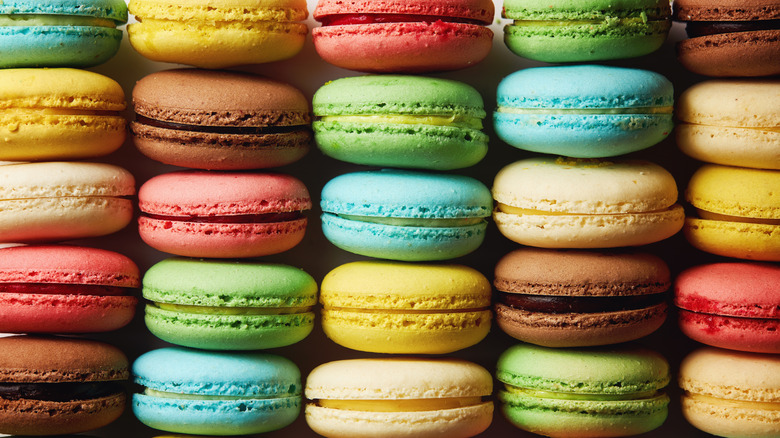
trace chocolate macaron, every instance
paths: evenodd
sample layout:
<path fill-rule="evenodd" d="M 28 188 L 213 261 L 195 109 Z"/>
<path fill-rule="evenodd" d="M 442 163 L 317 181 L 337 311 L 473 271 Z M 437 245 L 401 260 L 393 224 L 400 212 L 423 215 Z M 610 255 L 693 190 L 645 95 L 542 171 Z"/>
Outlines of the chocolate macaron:
<path fill-rule="evenodd" d="M 497 322 L 500 328 L 511 336 L 526 342 L 551 347 L 575 347 L 614 344 L 633 340 L 650 334 L 662 325 L 667 314 L 666 293 L 671 284 L 670 272 L 665 262 L 652 254 L 629 252 L 598 252 L 575 250 L 559 250 L 524 248 L 508 253 L 496 264 L 494 285 L 497 290 L 495 309 Z"/>
<path fill-rule="evenodd" d="M 687 22 L 686 31 L 689 38 L 679 42 L 677 48 L 679 60 L 686 69 L 699 74 L 718 77 L 739 76 L 767 76 L 780 74 L 780 3 L 776 0 L 674 0 L 673 20 Z"/>
<path fill-rule="evenodd" d="M 121 415 L 125 407 L 126 397 L 123 386 L 119 382 L 129 378 L 128 360 L 120 350 L 107 344 L 85 339 L 27 336 L 0 337 L 0 434 L 47 435 L 76 433 L 95 429 L 111 423 Z"/>
<path fill-rule="evenodd" d="M 192 168 L 215 170 L 233 170 L 278 167 L 297 161 L 307 153 L 312 136 L 310 127 L 311 115 L 308 100 L 299 90 L 288 84 L 248 73 L 191 69 L 176 69 L 153 73 L 138 81 L 132 93 L 132 104 L 137 117 L 130 127 L 136 146 L 144 155 L 166 164 Z"/>

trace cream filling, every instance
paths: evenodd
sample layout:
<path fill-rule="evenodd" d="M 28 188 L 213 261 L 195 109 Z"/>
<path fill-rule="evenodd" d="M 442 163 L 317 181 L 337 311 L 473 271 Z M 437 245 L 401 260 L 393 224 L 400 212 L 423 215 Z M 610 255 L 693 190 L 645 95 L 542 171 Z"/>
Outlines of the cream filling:
<path fill-rule="evenodd" d="M 355 221 L 374 223 L 378 224 L 396 226 L 438 227 L 460 227 L 474 225 L 483 222 L 484 218 L 405 218 L 383 217 L 376 217 L 353 215 L 347 215 L 339 214 L 338 216 L 344 219 Z"/>
<path fill-rule="evenodd" d="M 112 20 L 101 18 L 84 16 L 70 15 L 21 14 L 12 14 L 10 15 L 0 15 L 0 26 L 23 26 L 27 27 L 38 26 L 76 26 L 99 27 L 115 28 L 117 23 Z"/>
<path fill-rule="evenodd" d="M 151 397 L 173 399 L 196 400 L 210 401 L 215 400 L 262 400 L 276 398 L 278 397 L 264 397 L 256 395 L 250 396 L 245 395 L 233 396 L 209 395 L 188 394 L 180 393 L 175 393 L 155 390 L 150 388 L 144 388 L 144 394 Z"/>
<path fill-rule="evenodd" d="M 656 212 L 666 211 L 672 208 L 671 205 L 669 208 L 662 210 L 635 212 L 621 212 L 597 214 L 595 213 L 575 213 L 555 211 L 550 211 L 531 209 L 516 207 L 501 203 L 497 203 L 498 210 L 503 213 L 516 215 L 520 216 L 529 215 L 554 216 L 596 216 L 601 215 L 610 216 L 628 214 L 635 214 L 639 213 L 644 214 L 650 214 Z"/>
<path fill-rule="evenodd" d="M 407 314 L 444 314 L 465 313 L 482 312 L 487 310 L 487 308 L 463 309 L 427 309 L 423 310 L 403 309 L 362 309 L 354 308 L 332 307 L 324 306 L 324 310 L 330 311 L 347 312 L 351 312 L 363 314 L 373 313 L 376 314 L 396 314 L 400 315 Z"/>
<path fill-rule="evenodd" d="M 482 120 L 476 117 L 461 115 L 342 115 L 338 116 L 322 116 L 319 121 L 326 122 L 361 123 L 405 124 L 417 124 L 437 126 L 444 126 L 464 128 L 469 128 L 479 130 L 483 128 Z"/>
<path fill-rule="evenodd" d="M 745 217 L 721 214 L 698 209 L 697 210 L 700 218 L 707 220 L 721 221 L 736 222 L 769 225 L 780 225 L 780 219 L 759 218 Z"/>
<path fill-rule="evenodd" d="M 753 410 L 758 409 L 762 410 L 779 411 L 780 409 L 780 403 L 774 402 L 749 401 L 724 399 L 701 394 L 694 394 L 686 391 L 686 395 L 693 401 L 730 408 L 745 409 Z"/>
<path fill-rule="evenodd" d="M 271 315 L 294 314 L 305 313 L 310 311 L 312 307 L 288 307 L 284 308 L 262 307 L 227 307 L 205 306 L 187 305 L 156 302 L 152 304 L 163 310 L 174 312 L 201 314 L 230 315 Z"/>
<path fill-rule="evenodd" d="M 642 107 L 620 108 L 590 108 L 578 109 L 556 108 L 526 108 L 498 107 L 496 111 L 500 113 L 518 114 L 553 115 L 619 115 L 623 114 L 630 115 L 641 114 L 639 115 L 650 114 L 672 114 L 673 110 L 673 106 L 664 106 L 662 107 Z"/>
<path fill-rule="evenodd" d="M 510 385 L 506 385 L 506 390 L 511 393 L 536 398 L 567 400 L 598 401 L 618 401 L 633 400 L 650 399 L 659 395 L 659 392 L 655 390 L 640 392 L 621 394 L 587 394 L 577 393 L 557 392 L 515 387 Z"/>
<path fill-rule="evenodd" d="M 354 411 L 383 412 L 400 412 L 429 411 L 449 409 L 453 409 L 477 405 L 482 403 L 482 398 L 477 396 L 475 397 L 461 397 L 426 399 L 404 399 L 382 400 L 341 400 L 325 399 L 317 400 L 316 404 L 325 408 Z"/>
<path fill-rule="evenodd" d="M 603 25 L 607 25 L 612 27 L 619 26 L 627 26 L 637 24 L 644 24 L 653 21 L 666 21 L 661 19 L 651 20 L 645 12 L 641 12 L 639 17 L 606 17 L 602 19 L 586 20 L 514 20 L 513 24 L 516 26 L 576 26 Z"/>
<path fill-rule="evenodd" d="M 26 117 L 49 116 L 119 116 L 119 112 L 113 111 L 79 109 L 61 108 L 8 108 L 4 109 L 0 109 L 0 117 Z"/>

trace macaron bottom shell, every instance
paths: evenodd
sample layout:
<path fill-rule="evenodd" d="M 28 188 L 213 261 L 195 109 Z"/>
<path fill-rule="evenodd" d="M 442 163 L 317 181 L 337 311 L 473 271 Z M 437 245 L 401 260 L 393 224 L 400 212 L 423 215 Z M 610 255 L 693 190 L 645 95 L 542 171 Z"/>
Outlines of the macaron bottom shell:
<path fill-rule="evenodd" d="M 4 293 L 0 295 L 0 332 L 17 333 L 79 333 L 111 331 L 125 326 L 134 318 L 137 297 L 130 296 L 65 295 L 51 294 L 25 294 Z"/>
<path fill-rule="evenodd" d="M 727 77 L 736 76 L 747 77 L 770 76 L 780 74 L 780 60 L 777 55 L 777 41 L 780 36 L 780 29 L 761 30 L 721 33 L 686 39 L 677 42 L 678 61 L 689 71 L 706 76 L 719 77 Z"/>
<path fill-rule="evenodd" d="M 406 261 L 427 261 L 452 259 L 471 253 L 479 247 L 484 239 L 487 224 L 485 220 L 477 224 L 458 227 L 397 226 L 347 219 L 333 214 L 325 213 L 321 215 L 323 233 L 327 239 L 337 247 L 356 254 L 372 257 Z"/>
<path fill-rule="evenodd" d="M 57 435 L 83 432 L 93 430 L 108 425 L 120 417 L 124 411 L 127 397 L 123 392 L 113 395 L 87 400 L 55 401 L 34 400 L 26 399 L 12 400 L 0 399 L 0 433 L 24 435 Z"/>
<path fill-rule="evenodd" d="M 766 261 L 780 261 L 780 225 L 705 219 L 687 217 L 683 231 L 686 238 L 691 245 L 700 250 L 717 255 L 742 259 Z"/>
<path fill-rule="evenodd" d="M 679 309 L 679 327 L 683 334 L 701 343 L 717 347 L 734 350 L 761 353 L 780 354 L 780 319 L 733 317 L 711 314 L 700 313 Z"/>
<path fill-rule="evenodd" d="M 35 67 L 87 67 L 99 65 L 109 60 L 118 51 L 123 35 L 122 30 L 113 28 L 93 26 L 27 26 L 22 28 L 14 26 L 1 26 L 0 31 L 0 45 L 1 49 L 0 68 Z"/>
<path fill-rule="evenodd" d="M 143 423 L 150 427 L 170 432 L 215 435 L 240 435 L 262 433 L 283 428 L 294 422 L 300 412 L 300 397 L 291 397 L 272 399 L 226 399 L 228 400 L 160 397 L 134 393 L 132 403 L 133 414 Z"/>

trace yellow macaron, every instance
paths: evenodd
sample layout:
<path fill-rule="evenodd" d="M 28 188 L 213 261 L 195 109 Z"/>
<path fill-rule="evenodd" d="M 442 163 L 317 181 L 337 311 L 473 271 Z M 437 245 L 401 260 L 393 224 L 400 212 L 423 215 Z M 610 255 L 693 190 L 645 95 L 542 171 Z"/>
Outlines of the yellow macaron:
<path fill-rule="evenodd" d="M 698 217 L 686 217 L 684 232 L 689 242 L 695 247 L 703 251 L 723 256 L 764 261 L 780 261 L 780 171 L 734 167 L 711 164 L 707 164 L 698 169 L 690 179 L 686 193 L 686 199 L 697 211 Z"/>
<path fill-rule="evenodd" d="M 360 261 L 346 264 L 336 268 L 326 275 L 321 284 L 322 324 L 325 334 L 338 344 L 355 350 L 379 353 L 420 354 L 440 354 L 453 352 L 476 344 L 488 334 L 491 322 L 490 304 L 491 286 L 487 279 L 478 271 L 462 265 L 436 265 L 375 261 Z"/>

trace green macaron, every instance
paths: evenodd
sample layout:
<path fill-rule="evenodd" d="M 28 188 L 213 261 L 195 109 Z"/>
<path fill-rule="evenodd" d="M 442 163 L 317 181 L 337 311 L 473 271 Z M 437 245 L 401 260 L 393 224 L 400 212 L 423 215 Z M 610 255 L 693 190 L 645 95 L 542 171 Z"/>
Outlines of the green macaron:
<path fill-rule="evenodd" d="M 313 125 L 317 145 L 324 154 L 336 159 L 357 164 L 391 167 L 448 170 L 473 166 L 487 154 L 488 136 L 482 132 L 482 120 L 486 115 L 482 98 L 472 86 L 456 81 L 419 76 L 371 75 L 338 79 L 322 86 L 313 96 L 313 111 L 316 118 Z"/>
<path fill-rule="evenodd" d="M 639 434 L 658 428 L 667 418 L 669 397 L 660 390 L 667 385 L 670 379 L 669 365 L 665 359 L 655 352 L 628 345 L 608 348 L 555 349 L 527 344 L 518 344 L 505 351 L 499 358 L 497 365 L 497 379 L 505 384 L 505 389 L 498 394 L 505 415 L 509 421 L 521 429 L 551 437 L 619 437 Z"/>
<path fill-rule="evenodd" d="M 317 302 L 317 283 L 308 273 L 287 265 L 240 261 L 170 258 L 157 263 L 146 272 L 143 279 L 143 295 L 149 302 L 146 307 L 145 320 L 148 329 L 157 337 L 171 343 L 188 347 L 219 350 L 248 350 L 274 348 L 293 344 L 305 338 L 313 329 L 314 315 L 310 308 Z"/>

